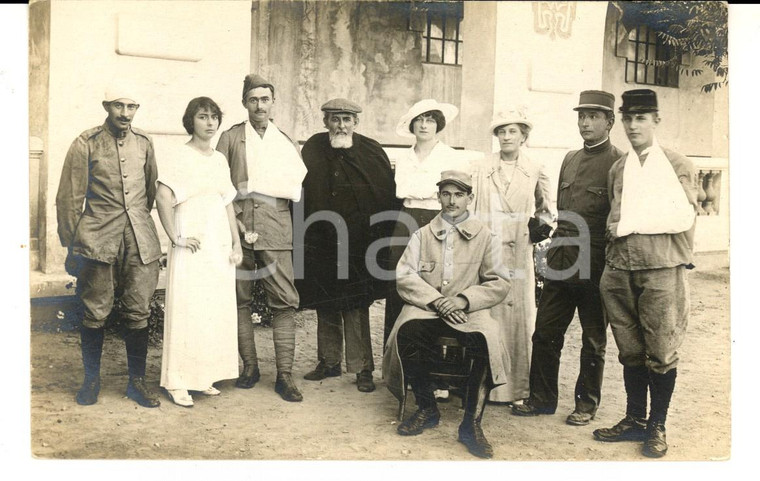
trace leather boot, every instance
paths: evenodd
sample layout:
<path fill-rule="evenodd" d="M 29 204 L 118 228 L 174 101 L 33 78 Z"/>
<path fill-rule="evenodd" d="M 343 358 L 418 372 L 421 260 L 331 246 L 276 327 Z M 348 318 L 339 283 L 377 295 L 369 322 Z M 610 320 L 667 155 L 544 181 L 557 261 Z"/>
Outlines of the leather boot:
<path fill-rule="evenodd" d="M 459 427 L 459 442 L 463 443 L 473 455 L 483 458 L 493 458 L 493 449 L 482 431 L 481 422 L 486 402 L 491 389 L 490 390 L 488 359 L 476 358 L 470 374 L 465 405 L 465 416 Z"/>
<path fill-rule="evenodd" d="M 147 327 L 140 329 L 128 329 L 124 337 L 128 360 L 129 381 L 126 393 L 127 397 L 134 400 L 141 406 L 151 408 L 160 406 L 160 402 L 157 394 L 150 389 L 145 382 L 146 365 L 149 335 Z"/>
<path fill-rule="evenodd" d="M 623 376 L 627 402 L 626 411 L 626 415 L 636 419 L 647 419 L 647 402 L 649 379 L 649 369 L 645 366 L 624 366 L 623 371 Z"/>
<path fill-rule="evenodd" d="M 275 385 L 275 391 L 281 396 L 283 400 L 290 402 L 300 402 L 303 400 L 303 396 L 294 383 L 291 373 L 278 372 Z"/>
<path fill-rule="evenodd" d="M 104 332 L 103 328 L 92 329 L 82 326 L 80 330 L 81 347 L 84 370 L 84 381 L 76 396 L 77 403 L 81 405 L 91 405 L 96 403 L 99 394 L 100 386 L 100 370 Z"/>
<path fill-rule="evenodd" d="M 440 415 L 434 395 L 432 386 L 428 380 L 424 378 L 420 380 L 413 378 L 411 382 L 412 387 L 418 407 L 417 411 L 397 426 L 397 433 L 404 436 L 409 436 L 421 434 L 425 429 L 432 428 L 438 425 L 440 420 Z"/>
<path fill-rule="evenodd" d="M 248 389 L 253 388 L 260 379 L 260 371 L 257 365 L 250 365 L 244 363 L 243 369 L 240 375 L 236 381 L 235 386 L 239 388 Z"/>
<path fill-rule="evenodd" d="M 258 366 L 257 355 L 254 334 L 254 328 L 251 319 L 250 309 L 238 309 L 238 348 L 239 354 L 243 362 L 243 370 L 236 382 L 235 386 L 239 388 L 250 389 L 260 380 L 260 372 Z"/>
<path fill-rule="evenodd" d="M 664 374 L 660 374 L 650 371 L 649 374 L 649 386 L 651 397 L 651 408 L 646 437 L 642 451 L 645 456 L 657 458 L 664 456 L 667 452 L 668 448 L 666 437 L 665 423 L 677 376 L 677 372 L 675 368 Z"/>

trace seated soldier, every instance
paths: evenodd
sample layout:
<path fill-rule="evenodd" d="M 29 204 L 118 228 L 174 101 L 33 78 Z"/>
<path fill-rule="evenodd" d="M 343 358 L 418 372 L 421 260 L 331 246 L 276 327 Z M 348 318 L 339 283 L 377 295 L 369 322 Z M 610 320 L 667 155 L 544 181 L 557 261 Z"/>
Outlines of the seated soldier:
<path fill-rule="evenodd" d="M 390 334 L 383 365 L 383 371 L 389 389 L 399 400 L 403 399 L 408 375 L 418 406 L 417 411 L 399 425 L 397 430 L 400 435 L 418 435 L 425 429 L 439 425 L 440 414 L 437 408 L 430 376 L 435 341 L 440 337 L 456 338 L 474 359 L 468 382 L 464 418 L 459 427 L 459 439 L 475 457 L 491 458 L 493 451 L 480 426 L 485 404 L 491 389 L 505 380 L 508 361 L 507 351 L 498 345 L 498 322 L 489 315 L 489 308 L 501 302 L 506 297 L 509 287 L 507 276 L 496 270 L 503 268 L 496 258 L 500 249 L 494 247 L 495 238 L 486 226 L 469 215 L 467 208 L 473 199 L 470 175 L 457 171 L 443 171 L 437 196 L 443 210 L 428 224 L 414 233 L 397 267 L 397 290 L 405 304 Z M 411 352 L 421 352 L 423 359 L 409 357 Z"/>

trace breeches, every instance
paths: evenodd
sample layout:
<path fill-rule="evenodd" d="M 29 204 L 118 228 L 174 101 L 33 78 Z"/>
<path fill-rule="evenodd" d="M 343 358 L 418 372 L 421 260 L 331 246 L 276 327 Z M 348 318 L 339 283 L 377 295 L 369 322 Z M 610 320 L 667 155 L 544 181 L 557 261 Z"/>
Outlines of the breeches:
<path fill-rule="evenodd" d="M 299 308 L 299 297 L 293 281 L 294 277 L 292 257 L 292 252 L 287 250 L 277 251 L 256 251 L 249 249 L 243 249 L 243 261 L 236 271 L 236 292 L 238 309 L 249 309 L 253 299 L 253 291 L 256 280 L 262 283 L 266 295 L 268 306 L 275 311 L 290 308 Z"/>
<path fill-rule="evenodd" d="M 76 293 L 84 310 L 83 325 L 88 328 L 102 328 L 113 307 L 115 297 L 119 298 L 121 303 L 120 314 L 128 329 L 141 329 L 147 327 L 150 314 L 150 302 L 158 283 L 159 261 L 155 261 L 145 264 L 141 261 L 135 236 L 131 228 L 126 228 L 117 255 L 117 259 L 114 265 L 83 258 L 80 272 L 77 278 Z"/>
<path fill-rule="evenodd" d="M 602 275 L 600 287 L 602 299 L 619 352 L 619 360 L 625 366 L 646 366 L 654 372 L 663 374 L 676 367 L 679 359 L 677 351 L 684 339 L 688 323 L 689 305 L 689 292 L 686 269 L 682 266 L 668 268 L 634 271 L 617 270 L 608 266 Z"/>

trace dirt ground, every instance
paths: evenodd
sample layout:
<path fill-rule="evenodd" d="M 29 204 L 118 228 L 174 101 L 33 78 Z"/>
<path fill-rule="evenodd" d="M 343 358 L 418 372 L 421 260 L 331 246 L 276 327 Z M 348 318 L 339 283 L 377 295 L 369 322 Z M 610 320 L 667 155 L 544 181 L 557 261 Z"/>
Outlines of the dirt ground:
<path fill-rule="evenodd" d="M 178 407 L 161 391 L 161 407 L 154 409 L 141 408 L 123 395 L 127 382 L 126 357 L 122 341 L 112 335 L 106 338 L 102 372 L 102 389 L 97 405 L 80 407 L 73 399 L 83 377 L 77 331 L 52 332 L 34 329 L 31 334 L 31 454 L 38 459 L 347 460 L 475 460 L 455 438 L 462 413 L 458 397 L 443 405 L 441 424 L 417 437 L 402 437 L 396 434 L 397 403 L 380 378 L 383 303 L 372 305 L 371 320 L 378 390 L 370 394 L 358 392 L 352 373 L 320 382 L 308 382 L 301 378 L 316 363 L 316 317 L 313 310 L 300 313 L 294 376 L 305 397 L 303 403 L 284 403 L 273 390 L 275 372 L 270 328 L 256 329 L 262 379 L 252 390 L 235 389 L 233 379 L 217 384 L 223 395 L 216 397 L 195 396 L 193 409 Z M 678 381 L 668 419 L 669 460 L 725 460 L 731 456 L 731 397 L 728 269 L 691 273 L 692 311 L 687 339 L 681 351 Z M 616 423 L 624 415 L 625 403 L 621 367 L 617 360 L 617 349 L 610 333 L 602 404 L 595 420 L 587 427 L 572 427 L 563 422 L 573 406 L 572 394 L 578 367 L 580 328 L 574 321 L 567 335 L 560 375 L 560 401 L 557 415 L 518 419 L 503 405 L 488 405 L 484 419 L 484 431 L 494 447 L 496 460 L 643 460 L 638 443 L 603 444 L 593 440 L 592 430 Z M 150 348 L 147 379 L 157 390 L 160 371 L 160 347 Z"/>

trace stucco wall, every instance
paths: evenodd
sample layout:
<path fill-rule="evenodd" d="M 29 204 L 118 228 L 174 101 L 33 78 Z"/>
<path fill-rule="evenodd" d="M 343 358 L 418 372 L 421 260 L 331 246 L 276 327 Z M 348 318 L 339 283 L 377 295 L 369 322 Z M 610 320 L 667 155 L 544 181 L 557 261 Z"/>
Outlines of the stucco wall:
<path fill-rule="evenodd" d="M 433 98 L 458 105 L 461 93 L 461 67 L 422 64 L 419 33 L 407 30 L 408 9 L 404 3 L 363 1 L 263 1 L 254 5 L 251 36 L 252 40 L 251 68 L 265 76 L 275 85 L 277 98 L 273 113 L 276 123 L 297 140 L 305 140 L 313 134 L 324 130 L 320 106 L 333 97 L 346 97 L 359 103 L 363 109 L 357 131 L 386 144 L 410 144 L 409 139 L 395 135 L 395 127 L 399 119 L 413 103 L 424 98 Z M 447 126 L 441 138 L 452 146 L 460 144 L 458 120 Z M 242 76 L 236 84 L 242 84 Z"/>
<path fill-rule="evenodd" d="M 30 224 L 30 268 L 35 269 L 45 262 L 46 245 L 44 240 L 46 236 L 45 209 L 47 194 L 47 158 L 45 154 L 45 143 L 41 140 L 48 138 L 48 102 L 29 102 L 29 121 L 30 151 L 41 151 L 41 155 L 30 155 L 29 160 Z M 50 26 L 50 2 L 34 2 L 29 5 L 29 92 L 30 98 L 47 98 L 49 90 Z"/>
<path fill-rule="evenodd" d="M 101 124 L 106 117 L 101 103 L 107 84 L 116 78 L 133 86 L 141 106 L 133 123 L 153 136 L 159 159 L 168 146 L 187 141 L 180 119 L 188 102 L 193 97 L 204 95 L 215 99 L 226 113 L 239 105 L 239 88 L 229 89 L 223 79 L 235 79 L 247 72 L 250 55 L 250 1 L 80 1 L 58 0 L 50 3 L 50 86 L 47 98 L 38 92 L 30 92 L 32 104 L 46 105 L 50 128 L 45 143 L 48 161 L 46 217 L 48 257 L 42 268 L 45 272 L 61 272 L 65 253 L 57 237 L 54 199 L 65 154 L 74 138 L 84 130 Z M 225 118 L 223 128 L 230 125 Z"/>
<path fill-rule="evenodd" d="M 577 103 L 580 90 L 602 88 L 602 53 L 606 4 L 591 2 L 558 2 L 547 7 L 546 2 L 475 2 L 465 4 L 467 28 L 473 33 L 480 29 L 469 22 L 474 18 L 486 27 L 483 34 L 470 35 L 478 40 L 467 45 L 463 81 L 464 86 L 463 103 L 467 104 L 464 108 L 477 113 L 477 120 L 463 128 L 463 137 L 472 143 L 466 147 L 487 151 L 497 151 L 497 146 L 487 129 L 494 112 L 523 106 L 534 126 L 527 144 L 528 156 L 546 164 L 555 192 L 561 161 L 568 150 L 580 147 L 582 140 L 577 132 L 576 114 L 572 109 Z M 476 66 L 471 64 L 470 51 L 478 47 Z M 492 93 L 486 90 L 490 85 Z"/>

